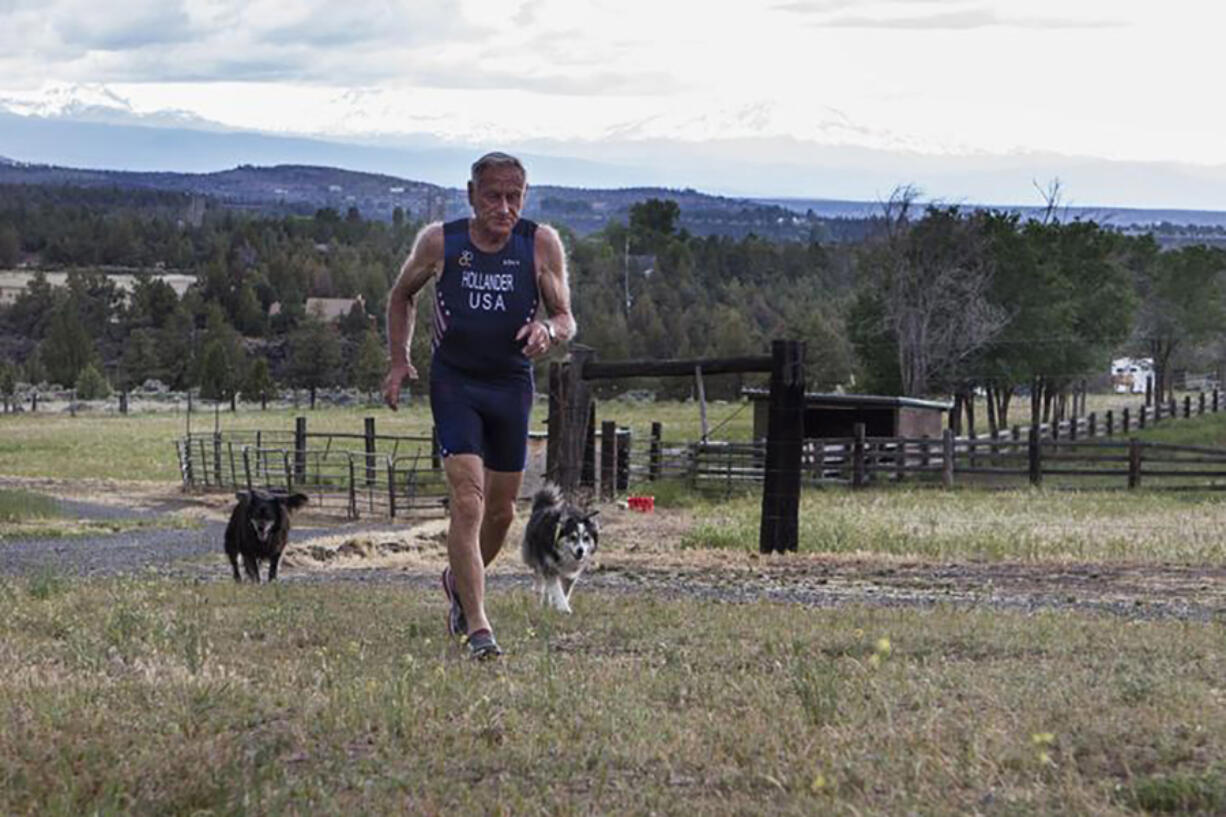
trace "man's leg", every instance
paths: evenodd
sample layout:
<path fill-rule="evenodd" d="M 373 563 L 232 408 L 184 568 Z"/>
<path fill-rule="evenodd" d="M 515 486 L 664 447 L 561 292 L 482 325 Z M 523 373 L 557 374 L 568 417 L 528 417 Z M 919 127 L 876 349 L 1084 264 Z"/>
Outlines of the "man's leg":
<path fill-rule="evenodd" d="M 523 481 L 523 471 L 509 472 L 493 471 L 486 469 L 484 473 L 485 507 L 479 536 L 482 559 L 485 567 L 492 563 L 505 543 L 507 532 L 515 516 L 515 501 Z"/>
<path fill-rule="evenodd" d="M 484 572 L 478 534 L 482 530 L 485 507 L 484 470 L 481 457 L 474 454 L 453 454 L 443 461 L 450 492 L 450 522 L 447 534 L 447 548 L 450 567 L 467 622 L 469 633 L 490 628 L 484 607 Z"/>

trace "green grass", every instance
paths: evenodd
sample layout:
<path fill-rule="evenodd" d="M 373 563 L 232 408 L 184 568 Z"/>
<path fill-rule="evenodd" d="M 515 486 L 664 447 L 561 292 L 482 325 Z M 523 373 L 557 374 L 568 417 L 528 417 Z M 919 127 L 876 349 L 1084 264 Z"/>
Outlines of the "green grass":
<path fill-rule="evenodd" d="M 66 414 L 35 413 L 0 415 L 0 475 L 163 481 L 180 480 L 173 442 L 187 431 L 186 415 L 170 411 L 127 415 L 80 415 L 74 418 Z M 214 414 L 211 410 L 193 414 L 192 429 L 194 433 L 210 433 L 216 425 L 223 431 L 294 431 L 296 417 L 307 417 L 308 432 L 363 433 L 365 417 L 375 417 L 377 434 L 429 436 L 433 422 L 427 405 L 420 397 L 396 413 L 381 407 L 259 410 L 251 409 Z M 663 422 L 665 440 L 694 440 L 701 434 L 696 403 L 648 403 L 616 400 L 597 403 L 598 422 L 608 419 L 631 427 L 636 439 L 647 440 L 653 420 Z M 749 436 L 752 423 L 752 407 L 742 403 L 712 404 L 708 412 L 711 426 L 732 417 L 721 433 Z M 543 430 L 548 407 L 540 400 L 534 408 L 532 429 Z M 361 441 L 350 441 L 348 446 L 361 449 Z"/>
<path fill-rule="evenodd" d="M 56 538 L 78 536 L 92 536 L 150 527 L 170 529 L 196 526 L 197 522 L 178 515 L 164 515 L 156 519 L 111 519 L 101 520 L 69 518 L 60 510 L 56 499 L 24 490 L 0 489 L 0 540 L 19 538 Z"/>
<path fill-rule="evenodd" d="M 1193 445 L 1226 448 L 1226 412 L 1198 416 L 1194 415 L 1187 419 L 1164 420 L 1155 426 L 1151 425 L 1144 430 L 1134 430 L 1130 435 L 1146 441 L 1180 445 Z"/>
<path fill-rule="evenodd" d="M 526 592 L 497 593 L 490 608 L 508 655 L 500 664 L 473 665 L 440 632 L 440 604 L 434 592 L 357 585 L 242 587 L 129 579 L 39 586 L 0 582 L 0 813 L 11 814 L 772 814 L 1130 814 L 1221 809 L 1226 752 L 1226 625 L 955 609 L 793 609 L 771 604 L 719 605 L 588 592 L 577 599 L 577 615 L 564 618 L 539 609 Z"/>
<path fill-rule="evenodd" d="M 892 487 L 859 491 L 837 488 L 806 491 L 802 496 L 799 518 L 799 547 L 801 551 L 851 554 L 860 553 L 939 560 L 1110 561 L 1219 565 L 1226 557 L 1226 508 L 1219 494 L 1033 490 L 981 491 L 970 489 L 945 491 Z M 695 514 L 698 523 L 683 537 L 683 546 L 757 550 L 761 497 L 747 495 L 698 505 Z"/>
<path fill-rule="evenodd" d="M 27 491 L 0 488 L 0 525 L 34 519 L 44 519 L 60 516 L 57 503 L 54 499 Z"/>

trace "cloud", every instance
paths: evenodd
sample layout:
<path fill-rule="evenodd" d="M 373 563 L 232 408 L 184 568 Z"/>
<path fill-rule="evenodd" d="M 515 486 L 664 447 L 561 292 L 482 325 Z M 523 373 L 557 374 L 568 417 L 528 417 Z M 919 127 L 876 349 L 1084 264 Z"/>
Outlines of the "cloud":
<path fill-rule="evenodd" d="M 161 0 L 145 0 L 118 4 L 63 4 L 52 18 L 52 27 L 63 45 L 70 49 L 83 51 L 98 50 L 115 51 L 140 48 L 149 44 L 184 42 L 199 34 L 182 3 L 172 3 Z"/>
<path fill-rule="evenodd" d="M 874 17 L 859 15 L 836 16 L 817 23 L 820 27 L 853 28 L 953 30 L 966 30 L 990 27 L 1004 27 L 1042 29 L 1093 29 L 1123 26 L 1121 21 L 1060 18 L 1024 17 L 1004 16 L 989 8 L 975 7 L 965 9 L 921 15 L 890 17 Z"/>

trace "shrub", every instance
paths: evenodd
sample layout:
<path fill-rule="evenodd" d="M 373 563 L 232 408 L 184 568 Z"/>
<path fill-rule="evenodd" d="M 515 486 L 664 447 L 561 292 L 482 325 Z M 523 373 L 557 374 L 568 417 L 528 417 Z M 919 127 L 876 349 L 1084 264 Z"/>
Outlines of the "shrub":
<path fill-rule="evenodd" d="M 104 399 L 111 394 L 111 387 L 106 379 L 92 363 L 82 369 L 76 380 L 75 387 L 78 398 L 83 400 Z"/>

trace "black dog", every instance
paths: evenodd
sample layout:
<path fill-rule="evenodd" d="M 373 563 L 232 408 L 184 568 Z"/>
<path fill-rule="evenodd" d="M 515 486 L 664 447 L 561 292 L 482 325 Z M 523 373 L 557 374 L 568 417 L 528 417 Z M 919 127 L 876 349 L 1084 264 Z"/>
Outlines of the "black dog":
<path fill-rule="evenodd" d="M 225 533 L 225 550 L 231 564 L 235 581 L 241 583 L 237 557 L 242 556 L 244 569 L 250 581 L 260 583 L 258 560 L 269 561 L 268 581 L 275 580 L 279 561 L 287 543 L 290 526 L 290 513 L 308 502 L 308 497 L 302 493 L 286 494 L 255 490 L 250 492 L 242 491 L 237 493 L 238 503 L 233 511 Z"/>

